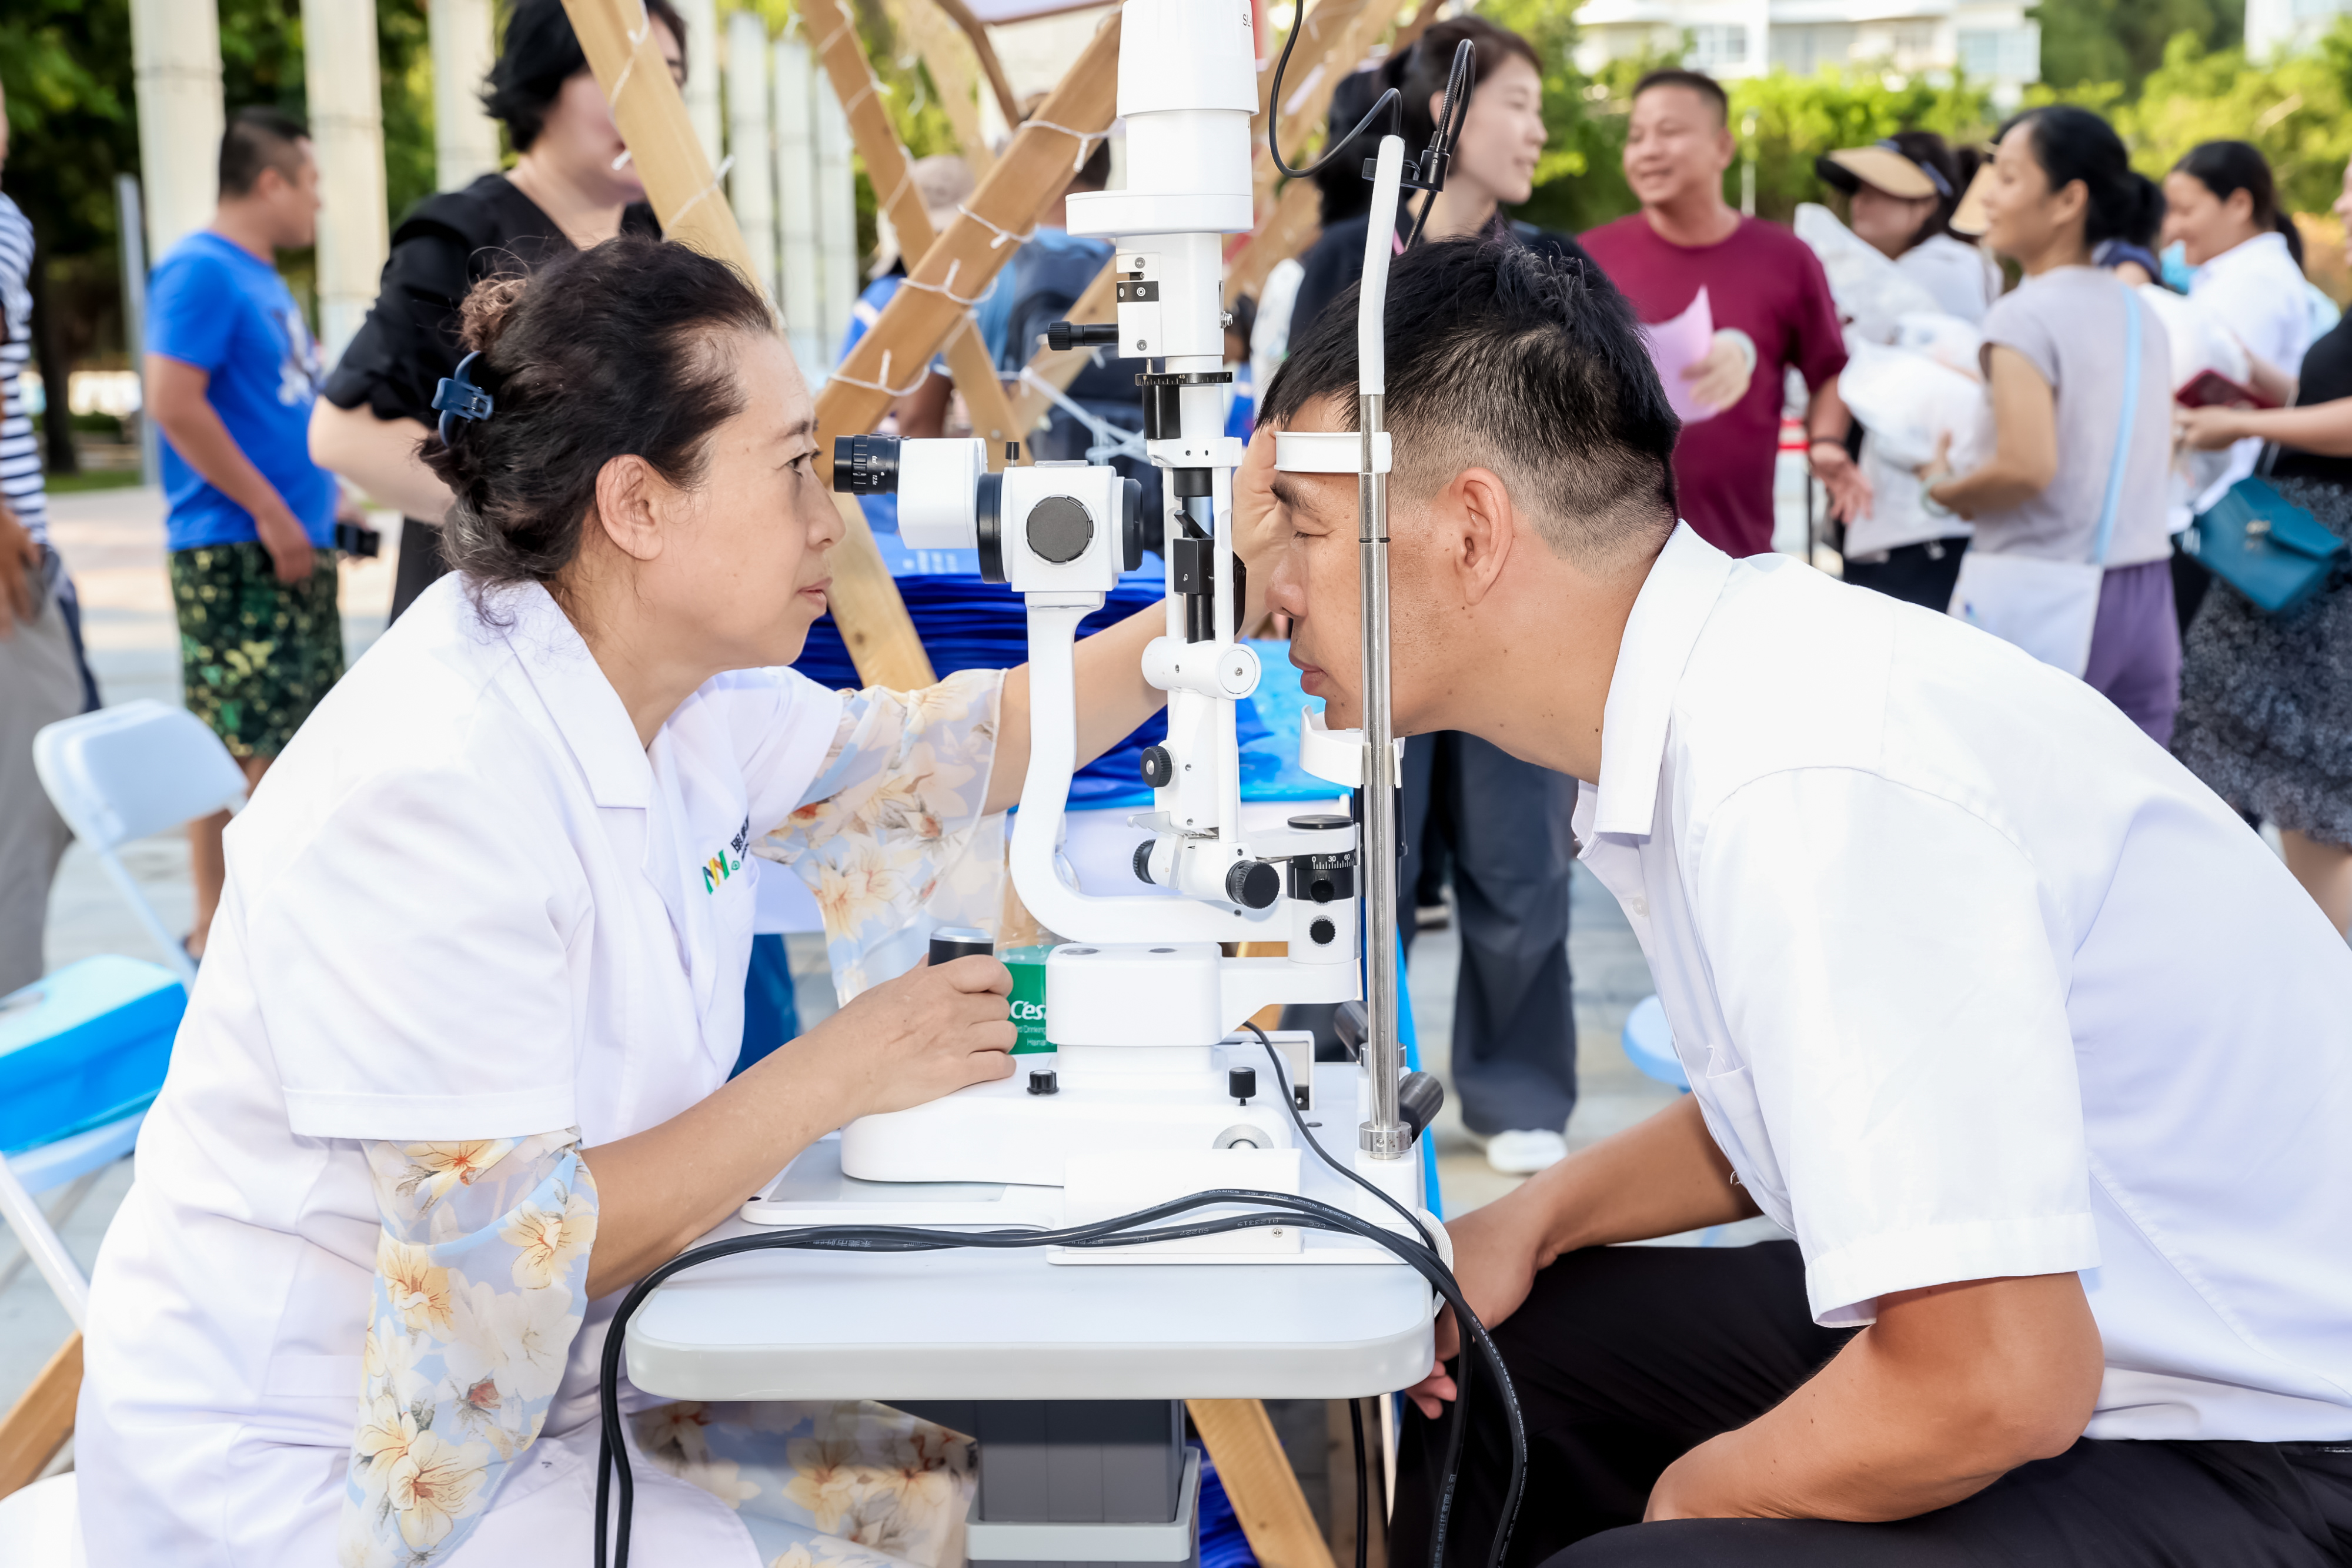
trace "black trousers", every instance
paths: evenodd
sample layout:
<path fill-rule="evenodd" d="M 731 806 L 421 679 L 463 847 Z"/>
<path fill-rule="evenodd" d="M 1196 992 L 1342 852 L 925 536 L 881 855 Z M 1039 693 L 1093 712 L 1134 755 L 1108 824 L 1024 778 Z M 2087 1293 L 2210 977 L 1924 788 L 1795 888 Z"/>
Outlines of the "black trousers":
<path fill-rule="evenodd" d="M 395 567 L 394 591 L 386 624 L 396 620 L 422 591 L 451 569 L 440 548 L 441 528 L 437 523 L 404 517 Z"/>
<path fill-rule="evenodd" d="M 1564 1128 L 1576 1100 L 1576 1029 L 1567 943 L 1575 780 L 1511 756 L 1486 741 L 1456 731 L 1408 739 L 1399 834 L 1406 851 L 1400 870 L 1400 929 L 1408 946 L 1414 937 L 1413 903 L 1422 866 L 1439 844 L 1450 857 L 1461 937 L 1450 1072 L 1465 1124 L 1475 1133 Z"/>
<path fill-rule="evenodd" d="M 1961 537 L 1899 546 L 1887 551 L 1880 561 L 1848 558 L 1843 568 L 1843 580 L 1942 613 L 1948 612 L 1968 540 Z"/>
<path fill-rule="evenodd" d="M 1811 1322 L 1797 1245 L 1782 1240 L 1738 1249 L 1602 1248 L 1570 1254 L 1540 1273 L 1528 1302 L 1493 1333 L 1511 1369 L 1528 1437 L 1529 1470 L 1507 1561 L 1511 1568 L 1979 1568 L 2079 1564 L 2093 1568 L 2318 1568 L 2352 1563 L 2352 1444 L 2079 1440 L 2063 1455 L 2021 1466 L 1968 1500 L 1909 1520 L 1885 1523 L 1749 1520 L 1639 1522 L 1654 1481 L 1682 1453 L 1769 1410 L 1838 1351 L 1853 1331 L 1825 1331 Z M 1491 1377 L 1475 1383 L 1446 1551 L 1447 1568 L 1480 1568 L 1486 1559 L 1508 1474 L 1507 1435 Z M 1390 1559 L 1396 1568 L 1427 1564 L 1439 1472 L 1453 1412 L 1433 1423 L 1406 1407 Z"/>

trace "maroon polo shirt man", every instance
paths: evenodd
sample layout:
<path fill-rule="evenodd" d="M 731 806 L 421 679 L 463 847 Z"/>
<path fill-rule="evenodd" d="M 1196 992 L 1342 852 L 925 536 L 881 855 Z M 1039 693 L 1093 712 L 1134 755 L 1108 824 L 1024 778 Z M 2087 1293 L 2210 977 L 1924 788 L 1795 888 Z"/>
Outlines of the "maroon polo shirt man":
<path fill-rule="evenodd" d="M 1663 68 L 1641 78 L 1633 96 L 1622 169 L 1641 210 L 1581 235 L 1581 243 L 1648 323 L 1668 322 L 1689 308 L 1702 286 L 1706 289 L 1718 341 L 1691 391 L 1702 402 L 1728 399 L 1712 418 L 1685 425 L 1673 461 L 1682 516 L 1700 535 L 1735 557 L 1761 553 L 1772 547 L 1774 477 L 1787 367 L 1798 370 L 1811 392 L 1806 419 L 1812 470 L 1829 490 L 1834 514 L 1852 517 L 1867 502 L 1867 487 L 1843 444 L 1851 422 L 1836 389 L 1845 358 L 1840 325 L 1823 269 L 1808 246 L 1781 226 L 1743 216 L 1723 200 L 1723 179 L 1736 154 L 1725 92 L 1713 79 L 1694 71 Z M 1711 362 L 1728 350 L 1749 361 L 1744 386 L 1734 363 L 1728 375 Z"/>

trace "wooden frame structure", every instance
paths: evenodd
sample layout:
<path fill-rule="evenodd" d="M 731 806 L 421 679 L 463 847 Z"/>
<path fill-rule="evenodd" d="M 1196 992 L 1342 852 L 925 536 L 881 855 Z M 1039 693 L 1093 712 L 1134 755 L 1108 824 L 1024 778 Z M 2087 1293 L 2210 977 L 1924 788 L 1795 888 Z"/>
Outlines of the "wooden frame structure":
<path fill-rule="evenodd" d="M 936 238 L 929 215 L 912 183 L 908 157 L 881 103 L 878 83 L 849 19 L 835 0 L 798 0 L 798 9 L 820 63 L 845 111 L 852 135 L 883 212 L 897 231 L 903 253 L 920 256 L 929 251 Z M 992 357 L 975 322 L 967 315 L 950 330 L 945 356 L 955 385 L 962 392 L 976 435 L 988 442 L 992 471 L 1003 467 L 1004 444 L 1024 440 L 1025 426 L 1016 423 Z"/>

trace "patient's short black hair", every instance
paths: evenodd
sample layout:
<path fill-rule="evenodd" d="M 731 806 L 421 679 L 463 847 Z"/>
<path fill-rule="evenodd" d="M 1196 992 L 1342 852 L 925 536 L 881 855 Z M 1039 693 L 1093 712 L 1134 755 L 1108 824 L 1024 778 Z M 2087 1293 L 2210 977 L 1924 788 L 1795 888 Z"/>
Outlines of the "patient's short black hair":
<path fill-rule="evenodd" d="M 1607 278 L 1580 258 L 1532 249 L 1514 242 L 1471 237 L 1421 243 L 1393 262 L 1388 286 L 1385 422 L 1397 449 L 1392 484 L 1405 498 L 1426 497 L 1468 466 L 1489 468 L 1562 557 L 1604 570 L 1653 556 L 1675 526 L 1677 509 L 1671 456 L 1680 429 L 1627 303 Z M 1344 423 L 1357 423 L 1357 289 L 1350 287 L 1297 339 L 1267 392 L 1262 417 L 1281 425 L 1320 399 L 1333 399 Z"/>

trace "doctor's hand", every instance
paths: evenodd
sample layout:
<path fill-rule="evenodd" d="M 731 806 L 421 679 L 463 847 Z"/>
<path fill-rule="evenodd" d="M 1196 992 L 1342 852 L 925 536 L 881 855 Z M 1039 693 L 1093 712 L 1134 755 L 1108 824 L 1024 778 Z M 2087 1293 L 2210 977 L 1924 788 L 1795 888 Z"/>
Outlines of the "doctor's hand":
<path fill-rule="evenodd" d="M 1549 1260 L 1541 1207 L 1534 1203 L 1512 1201 L 1517 1193 L 1463 1215 L 1446 1226 L 1454 1251 L 1454 1273 L 1471 1309 L 1489 1330 L 1517 1310 L 1531 1291 L 1536 1270 Z M 1444 1403 L 1455 1397 L 1455 1385 L 1443 1364 L 1462 1351 L 1460 1330 L 1450 1306 L 1443 1312 L 1436 1326 L 1436 1364 L 1429 1376 L 1403 1392 L 1429 1418 L 1437 1418 Z"/>
<path fill-rule="evenodd" d="M 1010 971 L 992 956 L 969 956 L 936 967 L 924 964 L 894 979 L 871 988 L 818 1027 L 831 1067 L 841 1074 L 845 1119 L 911 1108 L 971 1084 L 1008 1077 L 1016 1031 L 1009 1018 Z"/>
<path fill-rule="evenodd" d="M 1275 471 L 1275 426 L 1262 421 L 1255 428 L 1233 482 L 1233 530 L 1234 552 L 1255 574 L 1286 543 L 1276 523 L 1276 506 L 1270 487 Z"/>

